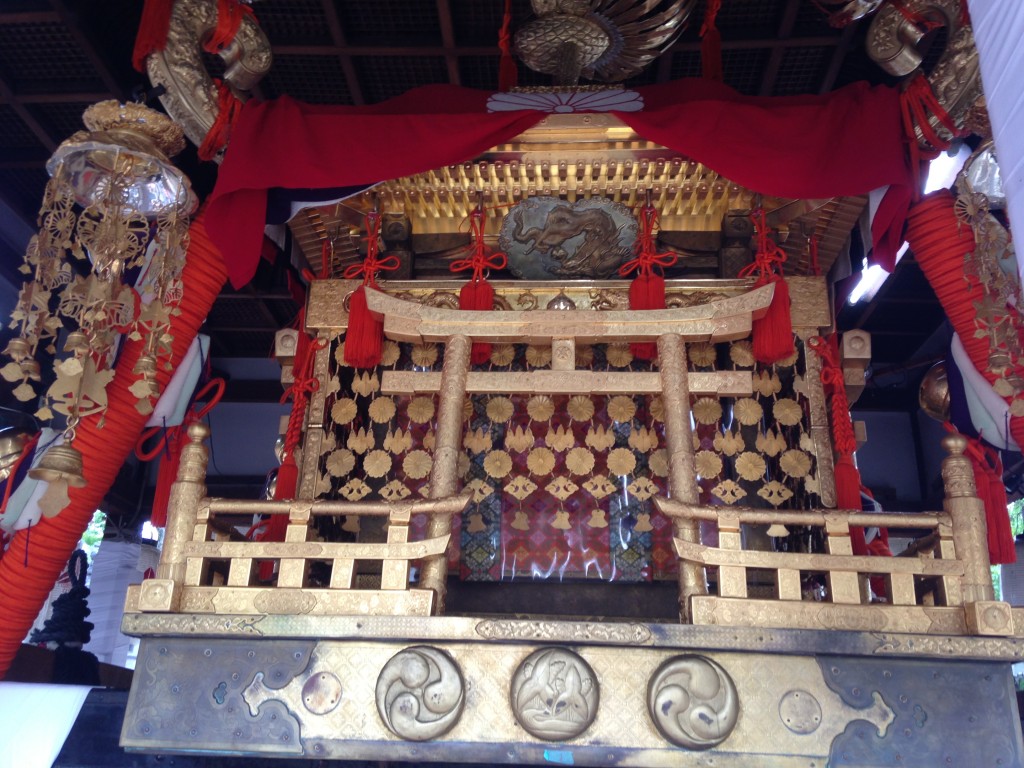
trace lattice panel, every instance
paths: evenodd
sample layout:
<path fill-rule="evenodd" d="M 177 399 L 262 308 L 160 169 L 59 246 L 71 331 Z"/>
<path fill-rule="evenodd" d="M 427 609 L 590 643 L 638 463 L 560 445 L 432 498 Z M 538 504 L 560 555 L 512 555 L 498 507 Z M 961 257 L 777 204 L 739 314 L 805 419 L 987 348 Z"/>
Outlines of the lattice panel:
<path fill-rule="evenodd" d="M 45 93 L 78 90 L 105 90 L 90 61 L 69 32 L 60 23 L 24 23 L 20 24 L 0 25 L 0 66 L 6 79 L 17 93 Z"/>
<path fill-rule="evenodd" d="M 445 58 L 437 56 L 381 56 L 379 57 L 355 57 L 354 62 L 363 90 L 363 95 L 368 103 L 374 103 L 398 96 L 412 88 L 423 85 L 448 82 Z"/>
<path fill-rule="evenodd" d="M 430 2 L 409 3 L 398 0 L 346 0 L 342 2 L 334 1 L 349 45 L 373 45 L 406 46 L 440 45 L 442 41 L 436 3 Z"/>
<path fill-rule="evenodd" d="M 41 147 L 40 142 L 17 114 L 13 108 L 5 104 L 0 104 L 0 146 L 9 149 L 28 149 Z"/>
<path fill-rule="evenodd" d="M 744 94 L 755 95 L 759 93 L 762 79 L 770 54 L 769 49 L 727 49 L 722 51 L 722 59 L 724 79 L 727 84 Z"/>
<path fill-rule="evenodd" d="M 82 113 L 94 102 L 70 102 L 66 103 L 38 104 L 29 107 L 32 111 L 50 131 L 52 135 L 62 140 L 81 130 L 85 129 L 82 120 Z"/>
<path fill-rule="evenodd" d="M 670 72 L 670 79 L 676 79 L 702 76 L 702 65 L 701 56 L 699 51 L 682 51 L 672 54 L 672 60 Z"/>
<path fill-rule="evenodd" d="M 351 97 L 338 58 L 334 56 L 308 55 L 276 55 L 270 71 L 260 85 L 268 97 L 275 97 L 286 93 L 296 99 L 312 103 L 331 104 L 351 104 Z"/>
<path fill-rule="evenodd" d="M 820 88 L 823 70 L 832 55 L 833 48 L 826 46 L 816 47 L 791 47 L 786 49 L 780 64 L 779 75 L 775 83 L 774 94 L 778 96 L 817 93 Z"/>
<path fill-rule="evenodd" d="M 473 491 L 472 502 L 452 529 L 458 546 L 448 565 L 466 580 L 506 580 L 518 578 L 590 578 L 636 581 L 673 577 L 676 567 L 670 522 L 652 507 L 650 496 L 667 493 L 667 462 L 661 396 L 533 396 L 512 394 L 467 396 L 459 471 L 462 486 Z M 777 508 L 804 508 L 818 505 L 815 451 L 810 441 L 806 398 L 801 394 L 802 352 L 772 367 L 754 363 L 748 340 L 716 345 L 696 344 L 689 348 L 690 371 L 752 370 L 755 393 L 746 398 L 691 398 L 695 453 L 702 503 Z M 437 415 L 436 395 L 390 396 L 380 394 L 381 370 L 441 371 L 443 346 L 387 343 L 381 368 L 357 372 L 343 364 L 343 342 L 333 349 L 327 408 L 329 416 L 316 493 L 327 498 L 396 500 L 427 495 Z M 577 348 L 577 368 L 600 371 L 653 371 L 653 363 L 635 358 L 628 344 Z M 509 372 L 550 368 L 551 348 L 521 345 L 493 345 L 488 362 L 473 369 Z M 358 525 L 352 520 L 332 526 L 337 535 L 356 534 Z M 422 536 L 424 520 L 413 523 Z"/>
<path fill-rule="evenodd" d="M 255 9 L 261 26 L 273 45 L 329 45 L 333 43 L 321 0 L 261 0 Z"/>
<path fill-rule="evenodd" d="M 450 4 L 455 41 L 458 46 L 485 46 L 497 44 L 499 30 L 502 24 L 504 8 L 504 2 L 480 2 L 480 0 L 451 0 Z M 513 31 L 528 21 L 533 15 L 529 0 L 513 0 L 511 10 Z"/>
<path fill-rule="evenodd" d="M 461 56 L 458 61 L 460 81 L 462 86 L 486 90 L 497 90 L 499 73 L 499 56 Z"/>
<path fill-rule="evenodd" d="M 781 15 L 785 4 L 785 0 L 723 0 L 715 22 L 722 33 L 723 40 L 729 39 L 729 33 L 739 31 L 777 29 L 781 20 Z M 703 20 L 707 3 L 703 3 L 693 16 L 694 20 Z"/>

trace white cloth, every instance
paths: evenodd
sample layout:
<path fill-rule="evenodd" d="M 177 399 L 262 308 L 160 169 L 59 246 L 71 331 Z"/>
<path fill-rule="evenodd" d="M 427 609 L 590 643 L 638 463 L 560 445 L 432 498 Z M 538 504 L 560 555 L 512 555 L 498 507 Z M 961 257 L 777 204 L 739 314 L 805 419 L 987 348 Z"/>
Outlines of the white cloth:
<path fill-rule="evenodd" d="M 1024 3 L 1005 0 L 970 0 L 970 10 L 976 45 L 979 52 L 982 78 L 1002 178 L 1008 201 L 1008 214 L 1012 227 L 1024 227 L 1024 91 L 1020 87 L 1024 74 L 1024 58 L 1020 53 L 1021 42 L 1024 38 Z M 1022 261 L 1018 258 L 1018 268 L 1023 276 Z"/>
<path fill-rule="evenodd" d="M 86 686 L 0 682 L 0 721 L 5 725 L 0 732 L 0 768 L 51 768 L 75 722 L 91 688 Z"/>
<path fill-rule="evenodd" d="M 26 528 L 39 522 L 42 514 L 38 503 L 49 486 L 48 482 L 31 478 L 26 475 L 10 495 L 6 508 L 0 518 L 0 528 L 8 533 Z M 63 443 L 63 434 L 50 428 L 44 428 L 35 449 L 31 464 L 33 468 L 37 466 L 48 448 Z"/>
<path fill-rule="evenodd" d="M 954 334 L 952 338 L 951 349 L 953 361 L 960 372 L 963 380 L 966 400 L 972 424 L 986 442 L 997 448 L 1020 452 L 1020 448 L 1009 433 L 1009 406 L 1005 399 L 996 393 L 985 377 L 976 369 L 967 354 L 958 335 Z"/>
<path fill-rule="evenodd" d="M 180 425 L 184 420 L 190 401 L 200 377 L 204 363 L 209 357 L 210 336 L 199 334 L 193 341 L 181 363 L 175 371 L 155 407 L 146 425 L 147 427 L 162 426 L 170 427 Z"/>

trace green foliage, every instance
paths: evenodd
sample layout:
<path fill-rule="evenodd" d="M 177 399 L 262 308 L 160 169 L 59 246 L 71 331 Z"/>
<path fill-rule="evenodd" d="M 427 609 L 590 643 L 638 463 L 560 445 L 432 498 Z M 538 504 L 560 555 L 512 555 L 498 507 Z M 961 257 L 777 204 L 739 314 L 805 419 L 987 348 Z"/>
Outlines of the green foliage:
<path fill-rule="evenodd" d="M 1024 499 L 1019 499 L 1012 502 L 1008 505 L 1008 511 L 1010 520 L 1011 532 L 1014 537 L 1024 534 Z"/>

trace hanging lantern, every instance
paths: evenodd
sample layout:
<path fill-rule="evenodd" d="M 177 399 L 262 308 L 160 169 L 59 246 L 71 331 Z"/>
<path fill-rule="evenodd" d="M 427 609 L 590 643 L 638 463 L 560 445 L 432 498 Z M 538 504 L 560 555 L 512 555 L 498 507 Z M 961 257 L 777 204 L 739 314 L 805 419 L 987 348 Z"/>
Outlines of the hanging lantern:
<path fill-rule="evenodd" d="M 183 131 L 168 118 L 142 105 L 105 101 L 89 107 L 82 117 L 87 128 L 62 143 L 45 166 L 50 175 L 38 217 L 39 231 L 30 242 L 21 271 L 32 278 L 22 289 L 11 326 L 20 330 L 3 351 L 12 361 L 0 369 L 0 376 L 15 384 L 14 396 L 26 402 L 37 396 L 33 382 L 41 381 L 38 353 L 57 354 L 54 342 L 62 328 L 68 328 L 61 358 L 54 360 L 55 381 L 44 394 L 37 417 L 46 421 L 61 413 L 66 419 L 63 444 L 50 448 L 30 475 L 50 482 L 48 514 L 55 514 L 67 504 L 67 487 L 84 487 L 81 454 L 72 444 L 80 418 L 106 410 L 106 384 L 113 378 L 112 363 L 123 333 L 147 345 L 134 371 L 140 378 L 131 388 L 141 412 L 149 413 L 159 393 L 155 375 L 160 361 L 169 366 L 171 319 L 183 294 L 181 281 L 190 215 L 198 205 L 187 178 L 167 160 L 184 147 Z"/>

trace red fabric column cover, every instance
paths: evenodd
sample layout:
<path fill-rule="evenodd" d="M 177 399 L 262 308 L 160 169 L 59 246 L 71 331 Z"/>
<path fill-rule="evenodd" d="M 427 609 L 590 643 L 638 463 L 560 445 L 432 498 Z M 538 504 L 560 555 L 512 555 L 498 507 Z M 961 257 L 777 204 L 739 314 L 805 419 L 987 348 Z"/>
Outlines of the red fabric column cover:
<path fill-rule="evenodd" d="M 3 607 L 3 619 L 0 623 L 0 679 L 4 676 L 57 578 L 125 460 L 132 451 L 148 417 L 135 409 L 136 398 L 127 390 L 138 377 L 132 370 L 145 345 L 142 341 L 125 341 L 117 364 L 115 377 L 108 386 L 108 406 L 103 427 L 99 415 L 83 418 L 73 445 L 83 452 L 84 474 L 89 483 L 85 488 L 69 488 L 70 505 L 54 518 L 43 517 L 37 525 L 17 532 L 0 562 L 0 603 Z M 212 246 L 200 219 L 191 226 L 188 255 L 183 275 L 184 291 L 180 314 L 172 319 L 172 368 L 179 365 L 210 309 L 226 278 L 226 272 L 219 254 Z M 172 372 L 159 365 L 156 378 L 163 389 L 168 382 Z"/>
<path fill-rule="evenodd" d="M 269 188 L 301 189 L 358 186 L 466 161 L 528 129 L 546 115 L 538 111 L 487 112 L 488 92 L 446 85 L 419 87 L 397 98 L 367 107 L 310 106 L 285 97 L 264 103 L 249 102 L 243 107 L 209 204 L 208 228 L 213 242 L 221 249 L 233 285 L 249 282 L 257 267 Z M 876 262 L 889 265 L 899 245 L 912 182 L 905 152 L 897 89 L 858 83 L 822 96 L 747 97 L 718 82 L 690 79 L 636 89 L 645 102 L 643 111 L 614 113 L 644 137 L 687 155 L 735 182 L 768 195 L 801 198 L 862 194 L 887 185 L 891 187 L 872 225 Z"/>

